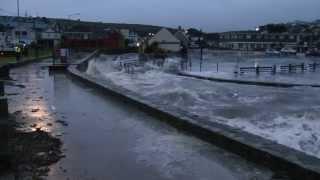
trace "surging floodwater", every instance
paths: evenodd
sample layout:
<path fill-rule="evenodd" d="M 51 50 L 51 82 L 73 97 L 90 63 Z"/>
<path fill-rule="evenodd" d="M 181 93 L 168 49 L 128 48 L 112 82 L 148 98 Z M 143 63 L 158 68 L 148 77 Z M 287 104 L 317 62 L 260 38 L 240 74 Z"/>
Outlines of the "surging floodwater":
<path fill-rule="evenodd" d="M 318 121 L 320 116 L 320 96 L 318 88 L 305 87 L 289 88 L 279 88 L 232 84 L 228 83 L 219 83 L 177 76 L 171 73 L 167 73 L 166 69 L 157 69 L 148 64 L 143 67 L 139 67 L 134 74 L 128 74 L 123 71 L 119 71 L 114 68 L 114 56 L 103 56 L 90 62 L 86 73 L 90 75 L 113 83 L 140 94 L 160 104 L 180 108 L 207 119 L 244 130 L 306 153 L 320 158 L 320 121 Z M 174 63 L 175 59 L 168 59 L 169 64 Z"/>
<path fill-rule="evenodd" d="M 20 92 L 10 97 L 10 112 L 20 111 L 26 116 L 34 115 L 31 111 L 32 107 L 37 107 L 39 111 L 35 114 L 38 118 L 31 122 L 23 122 L 26 130 L 34 123 L 39 127 L 50 132 L 63 140 L 63 151 L 67 157 L 51 167 L 48 180 L 64 179 L 88 180 L 97 179 L 135 179 L 148 180 L 153 179 L 157 180 L 182 179 L 191 180 L 198 179 L 205 180 L 214 179 L 233 180 L 238 179 L 242 180 L 255 179 L 271 179 L 274 172 L 246 161 L 235 155 L 190 136 L 184 134 L 148 115 L 132 107 L 79 82 L 62 73 L 49 74 L 47 69 L 38 64 L 34 64 L 13 70 L 11 77 L 27 87 L 18 91 L 16 88 L 8 87 L 8 93 Z M 60 119 L 67 122 L 69 126 L 62 126 L 55 121 Z"/>

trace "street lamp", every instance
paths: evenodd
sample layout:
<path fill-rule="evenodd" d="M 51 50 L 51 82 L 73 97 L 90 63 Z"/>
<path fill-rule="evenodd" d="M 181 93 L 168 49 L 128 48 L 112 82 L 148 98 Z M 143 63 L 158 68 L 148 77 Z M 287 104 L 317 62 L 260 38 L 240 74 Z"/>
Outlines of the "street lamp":
<path fill-rule="evenodd" d="M 72 16 L 79 16 L 81 14 L 79 13 L 72 13 L 74 14 L 69 14 L 68 17 L 68 19 L 71 19 Z"/>
<path fill-rule="evenodd" d="M 20 0 L 17 0 L 17 12 L 19 18 L 20 15 Z"/>

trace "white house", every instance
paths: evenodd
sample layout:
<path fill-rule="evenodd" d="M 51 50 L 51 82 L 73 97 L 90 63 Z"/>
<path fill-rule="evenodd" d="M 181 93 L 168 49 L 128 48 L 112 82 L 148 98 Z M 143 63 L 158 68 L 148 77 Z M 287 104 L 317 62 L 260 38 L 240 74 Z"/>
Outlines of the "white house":
<path fill-rule="evenodd" d="M 42 32 L 41 31 L 40 40 L 41 42 L 45 44 L 45 45 L 49 47 L 53 47 L 57 46 L 61 39 L 61 33 L 60 33 L 56 31 L 51 28 L 50 28 L 46 30 Z"/>
<path fill-rule="evenodd" d="M 46 30 L 41 33 L 41 39 L 46 40 L 57 40 L 61 39 L 61 33 L 57 32 L 50 28 Z"/>
<path fill-rule="evenodd" d="M 149 45 L 150 45 L 155 42 L 156 42 L 159 44 L 159 48 L 163 49 L 164 50 L 173 52 L 177 52 L 181 50 L 181 43 L 170 31 L 165 28 L 163 28 L 149 40 Z"/>
<path fill-rule="evenodd" d="M 138 44 L 139 37 L 137 33 L 131 30 L 127 29 L 121 29 L 120 32 L 124 38 L 124 39 L 129 41 L 129 44 L 128 45 L 132 47 L 136 46 L 137 42 Z"/>
<path fill-rule="evenodd" d="M 1 27 L 0 28 L 0 52 L 7 51 L 13 51 L 13 48 L 14 46 L 12 37 L 11 28 Z"/>
<path fill-rule="evenodd" d="M 15 44 L 20 42 L 20 43 L 22 42 L 26 44 L 31 44 L 31 43 L 36 41 L 36 31 L 32 28 L 24 26 L 16 26 L 12 31 L 12 38 Z"/>
<path fill-rule="evenodd" d="M 183 46 L 187 48 L 189 45 L 189 41 L 187 36 L 184 31 L 180 30 L 179 30 L 174 34 L 176 38 L 180 41 Z"/>

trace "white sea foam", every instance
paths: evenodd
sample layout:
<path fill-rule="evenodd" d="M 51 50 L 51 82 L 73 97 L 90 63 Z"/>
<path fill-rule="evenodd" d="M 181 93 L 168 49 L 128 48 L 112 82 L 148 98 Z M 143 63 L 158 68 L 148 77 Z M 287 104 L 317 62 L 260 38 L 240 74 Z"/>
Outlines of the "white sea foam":
<path fill-rule="evenodd" d="M 263 137 L 320 158 L 320 121 L 318 121 L 320 116 L 320 96 L 317 89 L 301 87 L 299 88 L 279 88 L 248 86 L 210 82 L 180 77 L 167 70 L 177 66 L 177 61 L 173 60 L 166 61 L 172 65 L 166 65 L 162 68 L 156 67 L 151 62 L 142 67 L 137 67 L 137 72 L 134 74 L 128 74 L 115 68 L 114 56 L 108 56 L 90 62 L 87 73 L 94 76 L 109 80 L 116 84 L 161 103 L 177 107 L 206 118 L 206 119 L 229 125 Z"/>

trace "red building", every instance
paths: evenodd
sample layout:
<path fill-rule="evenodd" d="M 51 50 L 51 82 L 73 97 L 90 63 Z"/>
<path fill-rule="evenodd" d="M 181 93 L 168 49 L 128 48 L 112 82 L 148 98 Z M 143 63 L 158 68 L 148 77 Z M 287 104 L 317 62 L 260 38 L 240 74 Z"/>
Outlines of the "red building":
<path fill-rule="evenodd" d="M 62 40 L 62 46 L 69 48 L 88 49 L 120 49 L 124 47 L 124 41 L 122 35 L 118 31 L 110 29 L 99 29 L 95 28 L 85 27 L 81 26 L 83 27 L 75 27 L 71 29 L 67 32 L 63 33 Z"/>

